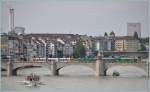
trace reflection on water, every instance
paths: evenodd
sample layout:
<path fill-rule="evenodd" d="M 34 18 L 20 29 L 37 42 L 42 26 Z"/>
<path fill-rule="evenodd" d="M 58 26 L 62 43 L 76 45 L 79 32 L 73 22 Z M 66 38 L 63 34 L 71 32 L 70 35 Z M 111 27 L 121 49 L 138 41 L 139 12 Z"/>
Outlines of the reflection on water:
<path fill-rule="evenodd" d="M 44 68 L 34 68 L 19 70 L 18 72 L 19 76 L 14 76 L 9 78 L 2 76 L 2 90 L 7 90 L 22 91 L 22 90 L 26 91 L 30 90 L 35 91 L 39 91 L 39 90 L 43 91 L 56 92 L 81 92 L 82 89 L 82 91 L 91 92 L 95 92 L 114 91 L 124 91 L 122 90 L 131 91 L 147 91 L 148 89 L 148 79 L 143 77 L 111 77 L 110 76 L 104 77 L 95 77 L 95 71 L 90 68 L 85 67 L 81 66 L 67 66 L 69 67 L 62 68 L 60 71 L 60 76 L 51 76 L 51 72 L 48 69 Z M 41 76 L 42 81 L 47 85 L 42 85 L 41 87 L 37 88 L 32 88 L 26 87 L 23 85 L 18 84 L 16 81 L 20 81 L 24 79 L 24 75 L 30 74 L 31 73 L 35 73 Z M 126 76 L 126 75 L 130 76 L 130 74 L 133 76 L 134 72 L 133 71 L 129 73 L 129 70 L 127 74 L 125 72 L 122 71 L 123 74 L 121 75 Z M 110 70 L 108 70 L 108 73 L 110 73 L 110 71 L 113 71 L 114 67 Z M 139 75 L 143 75 L 139 73 L 142 71 L 137 70 Z M 119 71 L 121 71 L 120 69 Z M 136 74 L 135 76 L 137 76 Z M 134 69 L 135 71 L 135 68 Z"/>

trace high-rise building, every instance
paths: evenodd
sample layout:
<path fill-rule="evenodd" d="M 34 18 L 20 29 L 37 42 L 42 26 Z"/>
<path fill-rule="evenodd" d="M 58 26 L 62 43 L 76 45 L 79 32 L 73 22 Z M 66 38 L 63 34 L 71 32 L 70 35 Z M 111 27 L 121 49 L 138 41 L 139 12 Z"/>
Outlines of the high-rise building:
<path fill-rule="evenodd" d="M 127 36 L 134 36 L 134 33 L 137 32 L 139 38 L 140 36 L 141 38 L 141 23 L 127 23 Z"/>

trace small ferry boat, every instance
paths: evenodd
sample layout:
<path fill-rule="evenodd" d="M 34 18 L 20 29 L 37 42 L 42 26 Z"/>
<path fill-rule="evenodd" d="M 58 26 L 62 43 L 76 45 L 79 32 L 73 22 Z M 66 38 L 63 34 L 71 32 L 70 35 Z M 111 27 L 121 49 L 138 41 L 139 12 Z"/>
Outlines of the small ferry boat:
<path fill-rule="evenodd" d="M 113 76 L 120 76 L 120 73 L 116 71 L 114 71 L 113 74 Z"/>
<path fill-rule="evenodd" d="M 31 74 L 27 76 L 26 75 L 25 80 L 28 81 L 28 85 L 26 86 L 39 86 L 37 85 L 41 82 L 39 82 L 40 80 L 40 76 L 39 76 L 35 74 Z"/>
<path fill-rule="evenodd" d="M 32 74 L 26 76 L 24 80 L 25 81 L 20 81 L 20 83 L 22 83 L 27 86 L 38 86 L 43 84 L 44 83 L 40 82 L 40 76 L 37 75 L 32 73 Z"/>
<path fill-rule="evenodd" d="M 40 80 L 40 76 L 39 76 L 35 74 L 31 74 L 27 76 L 26 75 L 25 80 L 30 81 L 39 81 Z"/>

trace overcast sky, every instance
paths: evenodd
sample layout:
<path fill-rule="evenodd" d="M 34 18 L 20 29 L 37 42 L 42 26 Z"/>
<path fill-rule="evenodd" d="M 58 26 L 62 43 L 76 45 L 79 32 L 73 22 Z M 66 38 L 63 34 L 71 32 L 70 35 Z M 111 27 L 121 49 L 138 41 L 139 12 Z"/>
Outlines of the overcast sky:
<path fill-rule="evenodd" d="M 147 0 L 142 1 L 126 2 L 121 1 L 121 2 L 116 1 L 118 2 L 112 1 L 114 2 L 106 1 L 92 1 L 88 2 L 82 1 L 67 2 L 69 1 L 61 2 L 54 2 L 47 0 L 4 0 L 2 4 L 2 31 L 6 31 L 10 30 L 9 25 L 9 8 L 12 8 L 11 7 L 15 9 L 15 26 L 21 26 L 26 28 L 25 32 L 28 33 L 65 33 L 80 34 L 84 34 L 97 36 L 102 35 L 106 32 L 110 33 L 113 30 L 118 36 L 120 35 L 125 36 L 127 33 L 127 22 L 140 22 L 142 26 L 142 35 L 143 37 L 148 36 L 148 5 Z"/>

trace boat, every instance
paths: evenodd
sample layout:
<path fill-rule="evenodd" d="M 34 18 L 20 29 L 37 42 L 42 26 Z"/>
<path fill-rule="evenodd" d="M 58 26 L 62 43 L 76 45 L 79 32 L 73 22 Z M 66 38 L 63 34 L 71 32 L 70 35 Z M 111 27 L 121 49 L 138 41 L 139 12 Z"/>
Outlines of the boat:
<path fill-rule="evenodd" d="M 30 87 L 31 86 L 36 86 L 43 85 L 42 81 L 41 83 L 40 80 L 40 76 L 37 75 L 32 73 L 32 74 L 26 76 L 24 80 L 25 81 L 18 81 L 19 83 L 23 83 L 25 85 Z"/>
<path fill-rule="evenodd" d="M 116 71 L 114 71 L 113 74 L 113 76 L 120 76 L 120 73 Z"/>

